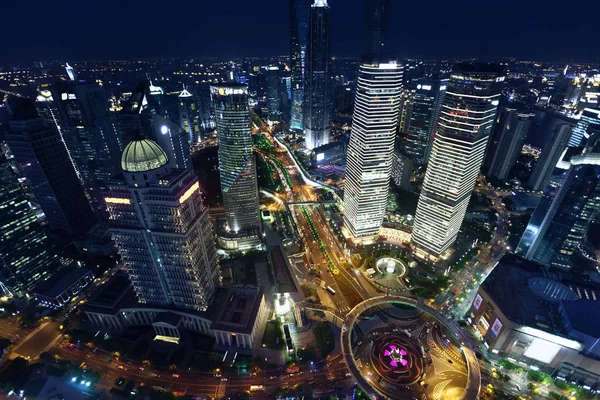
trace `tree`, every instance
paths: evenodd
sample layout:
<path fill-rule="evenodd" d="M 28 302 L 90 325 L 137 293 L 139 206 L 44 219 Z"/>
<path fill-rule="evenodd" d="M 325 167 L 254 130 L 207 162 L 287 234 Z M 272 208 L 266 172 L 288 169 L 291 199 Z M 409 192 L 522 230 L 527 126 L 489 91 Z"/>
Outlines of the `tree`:
<path fill-rule="evenodd" d="M 327 322 L 318 322 L 313 328 L 313 332 L 317 341 L 317 345 L 321 353 L 322 357 L 326 357 L 335 347 L 335 339 Z"/>

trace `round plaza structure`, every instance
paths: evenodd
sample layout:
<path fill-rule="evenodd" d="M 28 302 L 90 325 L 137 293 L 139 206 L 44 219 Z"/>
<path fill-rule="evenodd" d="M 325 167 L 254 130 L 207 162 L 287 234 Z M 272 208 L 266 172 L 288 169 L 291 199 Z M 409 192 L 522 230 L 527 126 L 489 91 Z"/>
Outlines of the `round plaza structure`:
<path fill-rule="evenodd" d="M 402 261 L 395 258 L 389 257 L 384 257 L 379 259 L 378 259 L 375 265 L 378 271 L 381 273 L 393 274 L 400 278 L 406 275 L 407 269 L 406 264 Z"/>
<path fill-rule="evenodd" d="M 360 387 L 369 395 L 389 399 L 402 399 L 413 398 L 438 400 L 465 399 L 477 398 L 480 388 L 480 376 L 479 365 L 471 344 L 459 329 L 434 309 L 428 306 L 419 298 L 404 296 L 393 296 L 387 295 L 368 299 L 359 304 L 347 315 L 341 334 L 342 353 L 349 369 Z"/>

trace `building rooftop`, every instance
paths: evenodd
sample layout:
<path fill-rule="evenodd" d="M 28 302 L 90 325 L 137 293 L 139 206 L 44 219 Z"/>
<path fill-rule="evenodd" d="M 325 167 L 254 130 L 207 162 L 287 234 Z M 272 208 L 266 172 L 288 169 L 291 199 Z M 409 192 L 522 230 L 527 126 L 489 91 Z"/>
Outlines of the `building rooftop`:
<path fill-rule="evenodd" d="M 90 273 L 89 269 L 72 266 L 64 268 L 55 273 L 48 279 L 39 283 L 36 287 L 34 293 L 49 297 L 58 297 L 84 276 Z"/>
<path fill-rule="evenodd" d="M 168 160 L 167 154 L 164 151 L 156 142 L 148 139 L 138 139 L 130 142 L 123 151 L 121 159 L 121 169 L 127 172 L 147 172 L 161 167 L 167 164 Z"/>
<path fill-rule="evenodd" d="M 500 261 L 481 286 L 506 316 L 513 322 L 543 330 L 547 332 L 567 335 L 570 328 L 595 337 L 600 337 L 600 326 L 597 322 L 600 318 L 600 287 L 593 283 L 580 281 L 568 276 L 564 278 L 559 274 L 550 275 L 545 267 L 512 254 L 507 254 Z M 564 320 L 560 308 L 564 308 L 568 321 Z"/>
<path fill-rule="evenodd" d="M 135 303 L 135 295 L 126 272 L 122 271 L 118 271 L 108 282 L 100 287 L 93 295 L 88 302 L 86 309 L 90 311 L 98 311 L 105 312 L 108 310 L 115 312 L 124 304 Z M 127 298 L 127 302 L 123 300 Z"/>
<path fill-rule="evenodd" d="M 208 311 L 209 313 L 213 313 L 213 321 L 210 329 L 241 333 L 251 333 L 256 318 L 264 295 L 262 288 L 253 286 L 240 286 L 228 288 L 221 287 L 217 292 Z"/>

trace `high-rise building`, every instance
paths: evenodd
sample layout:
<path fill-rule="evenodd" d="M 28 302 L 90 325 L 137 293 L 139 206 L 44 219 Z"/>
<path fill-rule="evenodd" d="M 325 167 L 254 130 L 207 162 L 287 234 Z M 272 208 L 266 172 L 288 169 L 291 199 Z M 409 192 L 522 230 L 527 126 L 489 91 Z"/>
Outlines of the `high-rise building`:
<path fill-rule="evenodd" d="M 483 159 L 499 102 L 501 83 L 505 78 L 502 66 L 490 64 L 474 64 L 460 63 L 453 68 L 445 95 L 419 200 L 412 233 L 412 240 L 420 255 L 427 254 L 436 258 L 441 256 L 455 241 L 462 223 Z"/>
<path fill-rule="evenodd" d="M 368 62 L 363 60 L 360 64 L 352 127 L 346 162 L 346 174 L 344 200 L 344 219 L 352 237 L 356 239 L 369 239 L 378 235 L 384 217 L 389 189 L 395 139 L 398 124 L 402 87 L 402 66 L 394 62 Z"/>
<path fill-rule="evenodd" d="M 83 235 L 95 224 L 96 220 L 93 214 L 66 147 L 56 128 L 48 125 L 38 114 L 33 102 L 20 98 L 11 98 L 9 102 L 12 115 L 9 124 L 9 131 L 6 136 L 7 142 L 19 166 L 31 185 L 33 194 L 44 213 L 52 229 L 59 230 L 76 236 Z"/>
<path fill-rule="evenodd" d="M 52 90 L 53 101 L 58 111 L 58 119 L 61 133 L 75 167 L 93 204 L 95 209 L 99 211 L 103 209 L 100 199 L 100 182 L 104 182 L 118 173 L 118 162 L 123 145 L 116 121 L 109 110 L 108 98 L 104 88 L 94 83 L 59 82 L 53 85 Z"/>
<path fill-rule="evenodd" d="M 410 158 L 403 154 L 395 150 L 393 159 L 391 176 L 393 181 L 397 187 L 403 190 L 410 190 L 410 185 L 411 177 L 413 169 L 413 162 Z"/>
<path fill-rule="evenodd" d="M 600 209 L 600 170 L 597 164 L 600 154 L 597 149 L 587 148 L 582 154 L 571 157 L 568 170 L 558 191 L 548 209 L 541 224 L 537 230 L 530 246 L 524 256 L 545 265 L 549 266 L 556 262 L 564 265 L 560 255 L 568 256 L 572 255 L 583 241 L 591 223 Z"/>
<path fill-rule="evenodd" d="M 310 150 L 329 143 L 330 139 L 330 126 L 331 118 L 330 114 L 331 58 L 330 17 L 330 8 L 326 0 L 315 0 L 311 6 L 308 35 L 304 87 L 304 123 L 305 147 Z"/>
<path fill-rule="evenodd" d="M 496 127 L 495 143 L 490 143 L 488 150 L 490 162 L 487 175 L 494 177 L 500 180 L 506 180 L 511 170 L 516 164 L 518 160 L 529 131 L 530 126 L 535 114 L 528 111 L 522 111 L 508 107 L 504 107 L 500 113 Z"/>
<path fill-rule="evenodd" d="M 588 137 L 587 130 L 590 125 L 595 125 L 600 124 L 600 109 L 585 108 L 582 113 L 580 118 L 576 125 L 573 129 L 568 144 L 569 147 L 576 147 L 585 144 L 585 140 Z"/>
<path fill-rule="evenodd" d="M 366 41 L 373 40 L 377 43 L 370 45 L 364 44 L 366 53 L 361 56 L 354 108 L 352 128 L 346 161 L 346 175 L 344 197 L 344 222 L 353 239 L 366 240 L 376 237 L 379 233 L 385 212 L 392 169 L 394 147 L 400 112 L 402 88 L 402 65 L 397 63 L 392 57 L 380 53 L 385 40 L 382 29 L 374 27 L 386 26 L 387 15 L 378 7 L 368 7 L 374 2 L 367 0 L 367 12 L 374 14 L 365 16 Z M 374 29 L 379 35 L 371 34 Z"/>
<path fill-rule="evenodd" d="M 548 183 L 557 164 L 565 152 L 573 128 L 570 124 L 563 123 L 556 125 L 551 137 L 547 141 L 543 148 L 531 175 L 528 183 L 530 188 L 536 191 L 543 190 Z"/>
<path fill-rule="evenodd" d="M 361 54 L 381 54 L 384 50 L 388 21 L 387 14 L 389 10 L 390 0 L 366 0 L 365 7 L 363 29 L 363 38 Z"/>
<path fill-rule="evenodd" d="M 429 154 L 430 147 L 435 127 L 438 120 L 445 92 L 447 88 L 448 79 L 421 78 L 410 83 L 414 91 L 411 96 L 410 113 L 407 121 L 408 125 L 406 129 L 407 136 L 406 151 L 416 165 L 421 166 L 426 165 Z"/>
<path fill-rule="evenodd" d="M 192 170 L 173 169 L 169 167 L 168 156 L 157 143 L 148 139 L 136 138 L 125 147 L 121 160 L 124 180 L 109 182 L 104 193 L 104 201 L 110 216 L 111 232 L 140 303 L 170 306 L 181 309 L 205 310 L 218 285 L 219 274 L 213 237 L 207 209 L 203 204 L 199 183 Z"/>
<path fill-rule="evenodd" d="M 53 252 L 53 248 L 38 221 L 14 173 L 5 157 L 0 154 L 0 292 L 4 295 L 12 295 L 25 294 L 34 287 L 36 283 L 50 275 L 60 268 L 60 262 L 57 255 Z"/>
<path fill-rule="evenodd" d="M 186 169 L 191 167 L 190 150 L 188 139 L 188 134 L 176 124 L 158 114 L 154 114 L 151 118 L 151 125 L 152 129 L 149 137 L 158 143 L 161 148 L 167 153 L 171 168 Z"/>
<path fill-rule="evenodd" d="M 258 232 L 260 227 L 257 180 L 252 137 L 251 133 L 247 86 L 240 84 L 211 85 L 211 93 L 215 111 L 217 135 L 219 142 L 219 167 L 224 207 L 227 223 L 227 230 L 232 233 L 249 232 Z"/>
<path fill-rule="evenodd" d="M 185 131 L 188 136 L 188 141 L 190 145 L 201 141 L 200 136 L 200 129 L 198 117 L 198 108 L 196 100 L 190 92 L 186 90 L 185 86 L 184 84 L 183 90 L 178 96 L 180 127 Z"/>
<path fill-rule="evenodd" d="M 282 116 L 281 95 L 281 76 L 279 66 L 268 66 L 266 70 L 267 98 L 267 102 L 269 113 L 269 120 L 274 121 L 280 121 Z"/>
<path fill-rule="evenodd" d="M 304 78 L 306 62 L 306 49 L 308 37 L 308 29 L 310 10 L 309 0 L 290 0 L 290 16 L 291 38 L 290 60 L 292 95 L 291 119 L 290 126 L 292 130 L 302 131 L 304 126 L 303 108 L 304 98 Z"/>

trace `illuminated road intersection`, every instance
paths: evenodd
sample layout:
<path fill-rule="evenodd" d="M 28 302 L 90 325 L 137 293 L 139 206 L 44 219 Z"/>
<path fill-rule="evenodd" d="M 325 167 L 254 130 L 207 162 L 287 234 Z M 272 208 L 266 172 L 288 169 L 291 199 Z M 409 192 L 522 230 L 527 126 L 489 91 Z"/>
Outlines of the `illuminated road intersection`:
<path fill-rule="evenodd" d="M 446 400 L 463 398 L 469 380 L 466 362 L 459 340 L 442 324 L 429 314 L 410 305 L 395 303 L 368 308 L 356 320 L 351 336 L 352 351 L 358 371 L 373 389 L 385 398 L 396 399 Z"/>

